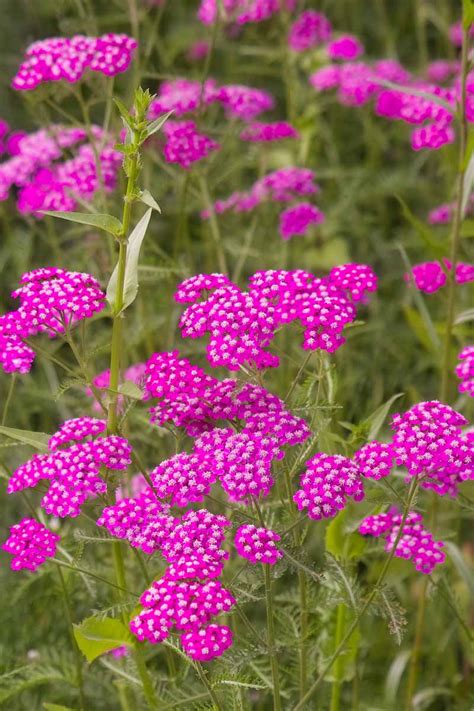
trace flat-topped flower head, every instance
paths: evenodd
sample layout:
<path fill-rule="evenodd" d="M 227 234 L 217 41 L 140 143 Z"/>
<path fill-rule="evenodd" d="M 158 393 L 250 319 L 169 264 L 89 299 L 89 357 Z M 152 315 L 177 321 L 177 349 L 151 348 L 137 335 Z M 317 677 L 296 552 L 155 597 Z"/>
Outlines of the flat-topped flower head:
<path fill-rule="evenodd" d="M 60 540 L 60 536 L 54 533 L 34 519 L 29 518 L 25 518 L 11 528 L 9 537 L 2 546 L 2 550 L 12 555 L 11 570 L 29 569 L 27 570 L 35 571 L 49 557 L 54 557 L 56 553 L 56 545 Z"/>
<path fill-rule="evenodd" d="M 274 123 L 255 122 L 248 124 L 245 129 L 241 132 L 240 137 L 243 141 L 258 142 L 270 142 L 292 138 L 297 138 L 298 134 L 291 124 L 283 121 L 273 122 Z"/>
<path fill-rule="evenodd" d="M 331 455 L 319 453 L 306 462 L 307 467 L 300 480 L 300 488 L 296 493 L 293 498 L 300 511 L 307 509 L 308 516 L 312 519 L 317 520 L 335 517 L 340 510 L 344 509 L 347 503 L 347 497 L 351 497 L 356 501 L 361 501 L 364 497 L 364 491 L 359 469 L 351 460 L 341 455 Z"/>
<path fill-rule="evenodd" d="M 403 518 L 401 514 L 395 511 L 371 516 L 364 519 L 359 528 L 360 534 L 378 537 L 382 536 L 386 539 L 385 552 L 391 552 L 395 546 L 395 556 L 401 558 L 412 561 L 417 571 L 427 575 L 431 574 L 437 565 L 442 564 L 445 560 L 446 556 L 443 550 L 444 543 L 440 541 L 435 541 L 432 535 L 422 526 L 422 516 L 415 512 L 410 512 L 404 522 L 401 537 L 400 530 Z"/>
<path fill-rule="evenodd" d="M 229 627 L 221 625 L 211 624 L 211 625 L 189 632 L 183 634 L 181 640 L 182 645 L 185 652 L 188 656 L 197 661 L 209 661 L 217 657 L 222 656 L 227 649 L 232 645 L 233 640 L 232 633 Z"/>
<path fill-rule="evenodd" d="M 181 78 L 161 83 L 157 97 L 150 103 L 149 115 L 151 119 L 155 118 L 172 110 L 174 115 L 179 117 L 196 111 L 200 108 L 202 104 L 207 104 L 213 101 L 217 86 L 215 80 L 208 80 L 203 83 L 197 81 Z"/>
<path fill-rule="evenodd" d="M 101 475 L 101 466 L 113 470 L 124 470 L 130 465 L 131 447 L 125 439 L 116 435 L 101 436 L 106 424 L 92 418 L 78 418 L 65 422 L 57 433 L 52 436 L 49 443 L 50 453 L 37 455 L 16 469 L 10 478 L 7 489 L 8 494 L 34 487 L 41 480 L 50 480 L 50 486 L 41 503 L 46 513 L 61 517 L 75 517 L 80 514 L 82 505 L 89 499 L 106 492 L 107 486 Z M 64 445 L 71 445 L 66 448 L 60 448 Z"/>
<path fill-rule="evenodd" d="M 347 61 L 356 59 L 363 54 L 364 48 L 358 39 L 352 35 L 347 34 L 341 36 L 329 43 L 326 50 L 329 58 L 333 60 L 340 60 Z"/>
<path fill-rule="evenodd" d="M 46 39 L 35 42 L 26 49 L 26 56 L 12 82 L 13 88 L 17 90 L 31 90 L 44 83 L 59 81 L 65 81 L 72 84 L 78 82 L 87 70 L 101 73 L 107 76 L 114 76 L 127 70 L 132 60 L 137 43 L 133 38 L 123 34 L 108 33 L 98 37 L 89 37 L 81 35 L 76 35 L 70 38 L 59 37 Z"/>
<path fill-rule="evenodd" d="M 291 26 L 288 39 L 289 47 L 295 52 L 302 52 L 306 50 L 311 49 L 329 40 L 332 33 L 332 28 L 328 19 L 322 14 L 312 10 L 308 10 L 301 13 Z"/>
<path fill-rule="evenodd" d="M 260 563 L 273 565 L 283 556 L 283 552 L 277 548 L 276 542 L 280 541 L 280 536 L 275 532 L 269 529 L 247 524 L 238 528 L 236 532 L 234 541 L 236 549 L 239 555 L 254 564 Z"/>
<path fill-rule="evenodd" d="M 305 235 L 311 226 L 315 226 L 321 224 L 324 220 L 324 214 L 315 206 L 309 203 L 300 203 L 283 211 L 280 215 L 280 222 L 279 226 L 280 234 L 283 240 L 288 240 L 295 236 Z"/>
<path fill-rule="evenodd" d="M 230 116 L 238 118 L 244 121 L 251 121 L 264 112 L 270 110 L 274 107 L 274 98 L 266 91 L 242 85 L 225 85 L 216 90 L 214 97 L 225 109 Z"/>
<path fill-rule="evenodd" d="M 473 443 L 468 436 L 463 436 L 461 428 L 468 423 L 465 417 L 448 406 L 437 401 L 419 403 L 406 412 L 392 417 L 392 428 L 395 432 L 392 443 L 396 463 L 406 468 L 410 477 L 419 477 L 423 488 L 432 489 L 440 495 L 456 495 L 458 483 L 474 476 L 474 456 Z"/>
<path fill-rule="evenodd" d="M 242 25 L 261 22 L 266 20 L 282 10 L 282 0 L 201 0 L 198 12 L 198 18 L 204 25 L 213 25 L 219 17 L 221 22 Z M 295 4 L 295 0 L 283 0 L 283 7 L 290 11 L 294 10 Z"/>
<path fill-rule="evenodd" d="M 24 274 L 21 279 L 19 288 L 12 293 L 12 297 L 19 299 L 20 304 L 17 310 L 9 312 L 0 317 L 0 363 L 6 372 L 28 373 L 33 363 L 35 355 L 30 346 L 24 343 L 25 339 L 44 332 L 53 337 L 63 332 L 69 327 L 84 319 L 91 317 L 105 308 L 105 295 L 95 278 L 88 274 L 68 271 L 52 267 L 38 269 Z"/>
<path fill-rule="evenodd" d="M 179 122 L 168 121 L 163 128 L 167 140 L 164 149 L 165 160 L 170 163 L 177 163 L 183 168 L 188 169 L 194 163 L 201 160 L 209 155 L 213 151 L 219 149 L 219 144 L 207 136 L 199 132 L 194 121 L 183 121 Z"/>
<path fill-rule="evenodd" d="M 332 268 L 329 274 L 329 278 L 330 282 L 350 294 L 351 299 L 355 302 L 366 300 L 368 294 L 376 291 L 378 280 L 376 275 L 370 266 L 363 264 L 350 263 Z"/>

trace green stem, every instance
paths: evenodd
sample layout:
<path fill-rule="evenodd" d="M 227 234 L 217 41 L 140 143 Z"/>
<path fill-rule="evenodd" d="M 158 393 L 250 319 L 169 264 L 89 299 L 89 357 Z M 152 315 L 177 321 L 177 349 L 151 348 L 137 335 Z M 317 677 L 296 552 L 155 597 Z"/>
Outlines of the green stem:
<path fill-rule="evenodd" d="M 16 382 L 16 373 L 13 373 L 11 378 L 3 410 L 1 423 L 3 427 L 7 420 L 9 408 L 13 394 Z"/>
<path fill-rule="evenodd" d="M 264 576 L 265 591 L 267 614 L 267 631 L 273 686 L 273 705 L 274 711 L 281 711 L 280 687 L 278 662 L 276 654 L 275 643 L 275 639 L 274 616 L 270 566 L 267 563 L 262 565 Z"/>
<path fill-rule="evenodd" d="M 217 711 L 224 711 L 224 709 L 220 702 L 207 678 L 206 672 L 200 663 L 196 661 L 194 665 L 203 684 L 207 690 L 210 696 Z"/>
<path fill-rule="evenodd" d="M 77 573 L 87 576 L 104 583 L 116 589 L 133 595 L 138 598 L 139 596 L 116 584 L 111 581 L 88 570 L 81 568 L 77 566 L 71 565 L 63 561 L 57 559 L 53 559 L 52 562 L 57 565 L 63 567 L 67 568 Z M 34 508 L 32 513 L 35 513 Z"/>
<path fill-rule="evenodd" d="M 343 659 L 342 655 L 339 655 L 334 664 L 334 681 L 332 685 L 332 691 L 330 711 L 339 711 L 342 685 L 341 679 L 343 668 Z M 342 603 L 337 606 L 337 609 L 335 643 L 335 649 L 337 649 L 343 639 L 346 619 L 346 606 Z"/>
<path fill-rule="evenodd" d="M 199 182 L 205 207 L 209 213 L 209 218 L 211 233 L 215 248 L 220 271 L 224 274 L 228 274 L 228 269 L 219 226 L 213 203 L 209 191 L 205 176 L 199 175 Z"/>
<path fill-rule="evenodd" d="M 451 350 L 454 324 L 455 296 L 456 285 L 455 274 L 459 254 L 462 222 L 464 217 L 462 207 L 465 188 L 465 177 L 468 127 L 466 116 L 466 85 L 469 66 L 468 52 L 469 48 L 469 28 L 464 28 L 463 37 L 461 67 L 461 83 L 460 124 L 459 159 L 458 170 L 456 203 L 450 243 L 450 257 L 451 267 L 448 272 L 447 279 L 447 298 L 448 302 L 447 309 L 443 358 L 441 378 L 440 399 L 444 402 L 448 400 L 451 369 Z"/>
<path fill-rule="evenodd" d="M 378 594 L 381 586 L 384 581 L 389 570 L 399 542 L 403 534 L 403 529 L 416 493 L 418 484 L 418 479 L 414 477 L 410 486 L 406 504 L 403 513 L 398 533 L 389 555 L 386 560 L 379 576 L 371 592 L 363 606 L 352 622 L 343 638 L 326 664 L 319 676 L 304 696 L 294 708 L 293 711 L 301 711 L 306 703 L 312 696 L 322 682 L 345 647 L 352 634 Z"/>
<path fill-rule="evenodd" d="M 74 634 L 74 630 L 72 614 L 70 600 L 64 576 L 60 567 L 57 568 L 61 584 L 65 609 L 75 658 L 77 682 L 79 693 L 81 711 L 86 711 L 87 707 L 84 693 L 84 689 L 82 667 L 82 660 L 80 651 L 78 648 Z"/>

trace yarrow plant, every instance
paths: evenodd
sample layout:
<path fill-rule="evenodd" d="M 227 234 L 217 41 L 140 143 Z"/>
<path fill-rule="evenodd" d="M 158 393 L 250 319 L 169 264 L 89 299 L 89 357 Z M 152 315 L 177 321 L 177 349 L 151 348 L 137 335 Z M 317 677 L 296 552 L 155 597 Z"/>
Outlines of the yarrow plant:
<path fill-rule="evenodd" d="M 474 477 L 474 438 L 471 423 L 474 369 L 469 292 L 474 272 L 469 246 L 472 205 L 471 129 L 474 91 L 469 43 L 474 15 L 467 1 L 461 25 L 450 27 L 451 56 L 423 61 L 424 16 L 417 17 L 420 59 L 415 70 L 373 53 L 373 45 L 337 22 L 342 12 L 331 8 L 330 17 L 291 0 L 201 0 L 182 33 L 190 8 L 145 0 L 116 11 L 117 26 L 128 34 L 105 33 L 108 16 L 96 18 L 79 3 L 72 36 L 37 40 L 27 48 L 10 85 L 34 108 L 41 127 L 17 131 L 0 121 L 0 197 L 5 230 L 5 284 L 20 282 L 5 298 L 0 319 L 0 362 L 6 387 L 0 426 L 1 466 L 9 507 L 2 547 L 12 571 L 26 579 L 15 586 L 13 612 L 26 593 L 45 645 L 32 628 L 26 660 L 0 678 L 0 699 L 54 708 L 131 708 L 295 709 L 404 705 L 407 710 L 426 703 L 463 705 L 469 692 L 429 659 L 425 607 L 436 604 L 432 628 L 444 626 L 465 669 L 464 648 L 456 633 L 469 636 L 465 598 L 470 585 L 461 542 L 471 508 L 468 486 Z M 400 175 L 396 163 L 411 151 L 379 122 L 381 118 L 412 125 L 411 146 L 415 151 L 459 144 L 458 161 L 445 153 L 427 225 L 412 212 L 404 197 L 427 166 L 422 156 Z M 372 103 L 376 117 L 361 109 L 361 131 L 346 122 L 343 112 Z M 408 242 L 399 223 L 395 194 L 416 238 Z M 439 186 L 455 164 L 455 194 L 443 196 Z M 158 81 L 157 94 L 130 86 Z M 382 222 L 395 228 L 387 249 Z M 384 620 L 401 651 L 385 635 Z M 388 30 L 376 46 L 390 45 Z M 56 614 L 59 595 L 66 615 Z"/>

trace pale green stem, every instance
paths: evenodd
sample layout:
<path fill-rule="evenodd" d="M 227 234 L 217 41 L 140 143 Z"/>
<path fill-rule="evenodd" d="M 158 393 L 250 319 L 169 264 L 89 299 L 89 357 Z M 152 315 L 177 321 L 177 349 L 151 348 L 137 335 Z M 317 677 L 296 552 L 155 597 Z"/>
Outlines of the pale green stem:
<path fill-rule="evenodd" d="M 307 701 L 311 698 L 322 682 L 338 657 L 343 651 L 348 641 L 356 628 L 376 597 L 384 580 L 389 570 L 399 542 L 403 534 L 403 530 L 417 490 L 418 483 L 418 479 L 414 477 L 410 486 L 406 504 L 403 513 L 398 533 L 393 545 L 392 549 L 386 560 L 379 576 L 371 592 L 363 606 L 352 622 L 343 638 L 337 648 L 324 667 L 321 673 L 305 695 L 294 708 L 293 711 L 302 711 Z"/>
<path fill-rule="evenodd" d="M 224 711 L 224 708 L 221 704 L 218 698 L 207 677 L 206 672 L 200 663 L 201 662 L 195 661 L 194 665 L 203 684 L 207 690 L 210 696 L 217 711 Z"/>

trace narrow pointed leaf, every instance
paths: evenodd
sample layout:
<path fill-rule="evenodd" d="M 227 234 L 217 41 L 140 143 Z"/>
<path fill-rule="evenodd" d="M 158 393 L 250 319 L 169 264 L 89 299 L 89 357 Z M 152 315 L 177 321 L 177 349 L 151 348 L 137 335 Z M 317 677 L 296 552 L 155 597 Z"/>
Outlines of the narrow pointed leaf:
<path fill-rule="evenodd" d="M 121 222 L 114 216 L 107 214 L 90 214 L 78 212 L 44 211 L 43 210 L 42 214 L 58 218 L 75 223 L 87 225 L 101 229 L 115 236 L 120 235 L 122 228 Z"/>
<path fill-rule="evenodd" d="M 169 111 L 169 112 L 150 123 L 147 129 L 147 138 L 159 131 L 165 123 L 173 113 L 173 111 Z"/>
<path fill-rule="evenodd" d="M 31 446 L 40 451 L 48 451 L 48 442 L 51 436 L 46 433 L 17 429 L 4 426 L 0 426 L 0 433 L 10 438 L 28 445 Z"/>
<path fill-rule="evenodd" d="M 159 205 L 149 191 L 146 189 L 141 192 L 139 200 L 149 207 L 161 213 L 161 209 Z"/>
<path fill-rule="evenodd" d="M 383 425 L 394 402 L 404 395 L 404 393 L 397 393 L 373 412 L 367 419 L 367 422 L 370 426 L 368 440 L 371 441 L 375 439 Z"/>
<path fill-rule="evenodd" d="M 138 263 L 140 250 L 152 213 L 151 207 L 136 225 L 129 238 L 128 242 L 127 259 L 125 275 L 124 294 L 122 312 L 135 300 L 138 291 Z M 118 274 L 118 265 L 116 265 L 109 282 L 106 293 L 109 304 L 114 307 L 117 288 Z"/>

